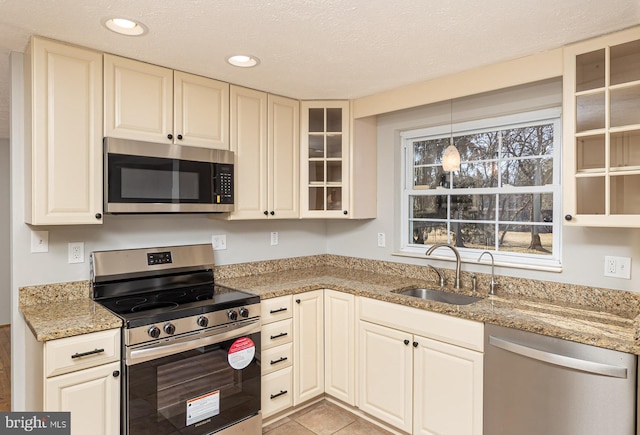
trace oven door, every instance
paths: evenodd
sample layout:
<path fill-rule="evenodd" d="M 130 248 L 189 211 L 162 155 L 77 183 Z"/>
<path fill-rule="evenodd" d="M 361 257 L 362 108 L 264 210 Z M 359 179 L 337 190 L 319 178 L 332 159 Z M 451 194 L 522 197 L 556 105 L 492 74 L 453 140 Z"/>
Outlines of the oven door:
<path fill-rule="evenodd" d="M 126 350 L 125 363 L 124 411 L 125 435 L 207 434 L 224 429 L 253 416 L 259 415 L 261 398 L 259 353 L 260 343 L 260 323 L 259 318 L 220 328 L 213 328 L 204 332 L 169 341 L 154 342 L 154 344 Z"/>

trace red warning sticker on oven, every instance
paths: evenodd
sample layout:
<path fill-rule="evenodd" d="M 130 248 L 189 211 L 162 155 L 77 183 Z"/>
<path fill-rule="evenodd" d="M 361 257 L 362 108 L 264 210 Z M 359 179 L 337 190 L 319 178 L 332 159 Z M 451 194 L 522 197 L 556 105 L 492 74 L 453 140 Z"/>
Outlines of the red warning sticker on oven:
<path fill-rule="evenodd" d="M 229 349 L 228 354 L 228 361 L 231 367 L 237 370 L 245 369 L 252 361 L 255 355 L 255 344 L 250 338 L 246 337 L 236 339 Z"/>

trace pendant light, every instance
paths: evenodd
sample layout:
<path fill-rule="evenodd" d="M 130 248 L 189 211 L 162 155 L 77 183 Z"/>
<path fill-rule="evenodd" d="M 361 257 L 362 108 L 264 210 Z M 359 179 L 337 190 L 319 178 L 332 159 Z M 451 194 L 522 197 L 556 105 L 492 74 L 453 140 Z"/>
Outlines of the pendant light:
<path fill-rule="evenodd" d="M 461 157 L 459 152 L 454 145 L 453 134 L 452 130 L 453 120 L 453 116 L 452 99 L 450 103 L 451 108 L 450 125 L 450 144 L 444 151 L 442 158 L 442 166 L 444 171 L 450 172 L 459 170 Z"/>

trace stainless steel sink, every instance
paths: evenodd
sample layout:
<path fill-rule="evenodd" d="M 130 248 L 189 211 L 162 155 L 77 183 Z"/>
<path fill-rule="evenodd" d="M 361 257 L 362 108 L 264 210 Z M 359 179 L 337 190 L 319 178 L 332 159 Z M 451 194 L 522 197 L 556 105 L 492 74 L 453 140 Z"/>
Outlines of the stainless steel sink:
<path fill-rule="evenodd" d="M 460 294 L 424 288 L 413 288 L 397 292 L 399 294 L 440 302 L 456 305 L 468 305 L 482 300 L 484 298 Z"/>

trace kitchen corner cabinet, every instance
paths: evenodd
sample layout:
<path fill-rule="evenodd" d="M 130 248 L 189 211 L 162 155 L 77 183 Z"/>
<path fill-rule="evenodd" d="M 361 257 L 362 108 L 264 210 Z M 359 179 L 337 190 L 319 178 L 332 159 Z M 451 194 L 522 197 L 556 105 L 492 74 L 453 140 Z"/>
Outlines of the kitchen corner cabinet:
<path fill-rule="evenodd" d="M 121 368 L 120 355 L 120 328 L 103 331 L 38 343 L 29 330 L 26 331 L 27 341 L 27 363 L 26 372 L 30 375 L 27 387 L 33 396 L 41 393 L 40 397 L 29 397 L 27 408 L 34 411 L 56 412 L 65 411 L 71 413 L 71 435 L 93 434 L 100 435 L 115 435 L 120 433 L 120 372 Z"/>
<path fill-rule="evenodd" d="M 629 30 L 579 43 L 564 49 L 564 108 L 563 183 L 565 224 L 570 225 L 612 227 L 640 227 L 640 28 Z"/>
<path fill-rule="evenodd" d="M 302 101 L 301 109 L 301 218 L 374 218 L 376 214 L 376 146 L 375 119 L 356 120 L 352 129 L 349 101 Z M 356 130 L 359 136 L 352 136 Z"/>
<path fill-rule="evenodd" d="M 108 54 L 104 54 L 104 83 L 105 111 L 104 124 L 105 136 L 144 141 L 195 146 L 216 149 L 229 149 L 229 84 L 211 79 Z"/>
<path fill-rule="evenodd" d="M 102 54 L 97 52 L 40 38 L 33 37 L 25 55 L 25 222 L 34 225 L 102 224 Z"/>
<path fill-rule="evenodd" d="M 405 432 L 416 434 L 459 434 L 482 435 L 483 365 L 483 323 L 476 322 L 367 298 L 358 298 L 359 304 L 359 385 L 358 405 L 361 410 L 379 418 Z"/>
<path fill-rule="evenodd" d="M 355 406 L 355 330 L 356 326 L 355 315 L 355 296 L 347 293 L 326 289 L 324 295 L 325 366 L 325 393 L 351 406 Z"/>
<path fill-rule="evenodd" d="M 293 404 L 296 406 L 324 393 L 324 290 L 317 290 L 294 295 L 293 313 L 294 329 L 294 389 Z"/>
<path fill-rule="evenodd" d="M 298 101 L 232 85 L 231 90 L 231 150 L 235 153 L 236 197 L 235 211 L 225 217 L 231 220 L 280 219 L 299 218 L 299 105 Z"/>

